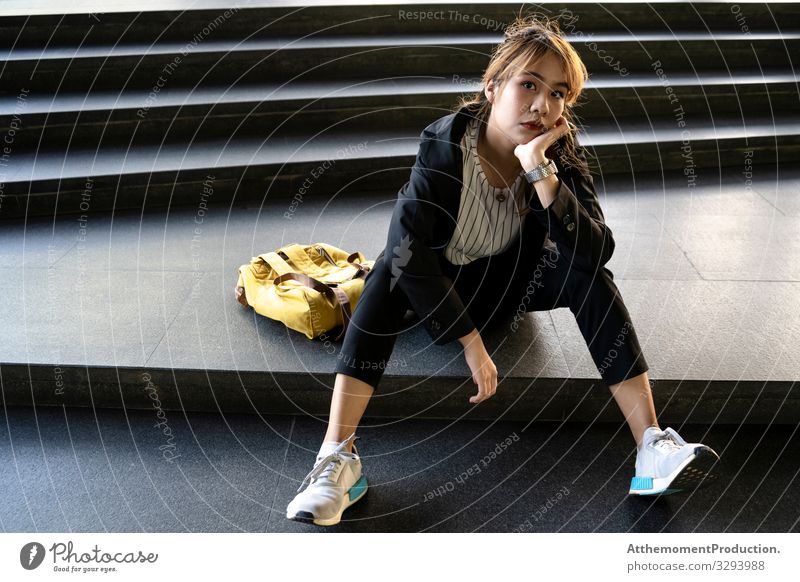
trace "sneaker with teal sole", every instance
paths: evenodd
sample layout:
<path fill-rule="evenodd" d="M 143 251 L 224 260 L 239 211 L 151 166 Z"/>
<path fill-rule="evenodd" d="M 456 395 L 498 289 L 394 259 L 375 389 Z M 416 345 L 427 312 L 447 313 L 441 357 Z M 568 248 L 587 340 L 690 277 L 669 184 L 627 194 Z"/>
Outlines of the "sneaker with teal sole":
<path fill-rule="evenodd" d="M 712 470 L 719 460 L 717 453 L 709 447 L 700 443 L 687 443 L 673 428 L 667 428 L 663 431 L 651 426 L 644 433 L 641 447 L 638 451 L 636 461 L 636 472 L 631 481 L 629 495 L 665 495 L 693 490 L 714 480 Z"/>
<path fill-rule="evenodd" d="M 306 476 L 298 489 L 298 493 L 287 507 L 287 518 L 295 521 L 323 526 L 331 526 L 339 523 L 345 510 L 363 497 L 367 491 L 367 481 L 362 472 L 362 464 L 355 445 L 351 454 L 344 450 L 348 444 L 358 438 L 354 433 L 341 443 L 331 442 L 324 442 L 317 456 L 314 468 Z M 307 482 L 309 487 L 303 489 Z"/>

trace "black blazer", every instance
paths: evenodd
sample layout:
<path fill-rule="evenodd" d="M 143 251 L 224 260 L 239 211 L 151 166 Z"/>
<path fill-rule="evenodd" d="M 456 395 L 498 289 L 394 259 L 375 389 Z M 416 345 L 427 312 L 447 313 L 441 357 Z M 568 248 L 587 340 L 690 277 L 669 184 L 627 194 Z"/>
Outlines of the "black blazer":
<path fill-rule="evenodd" d="M 388 261 L 392 275 L 390 287 L 398 286 L 405 294 L 436 345 L 442 345 L 470 333 L 475 327 L 450 279 L 443 274 L 440 261 L 446 261 L 443 253 L 454 233 L 463 187 L 463 158 L 459 144 L 472 115 L 465 106 L 456 112 L 440 118 L 425 128 L 420 135 L 421 141 L 409 180 L 400 190 L 390 223 L 386 246 L 379 256 Z M 559 186 L 557 197 L 547 209 L 543 208 L 532 186 L 528 186 L 529 212 L 523 219 L 522 234 L 514 243 L 519 247 L 504 252 L 521 252 L 521 264 L 534 264 L 543 246 L 546 237 L 555 242 L 560 252 L 570 259 L 574 268 L 595 271 L 602 267 L 611 257 L 614 247 L 612 232 L 605 223 L 583 148 L 578 146 L 580 166 L 564 165 L 557 159 Z"/>

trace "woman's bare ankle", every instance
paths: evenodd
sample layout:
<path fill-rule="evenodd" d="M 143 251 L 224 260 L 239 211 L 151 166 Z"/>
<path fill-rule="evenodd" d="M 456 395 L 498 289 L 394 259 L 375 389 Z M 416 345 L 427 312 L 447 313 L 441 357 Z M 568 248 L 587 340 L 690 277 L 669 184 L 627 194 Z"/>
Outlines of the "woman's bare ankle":
<path fill-rule="evenodd" d="M 325 436 L 324 441 L 340 443 L 356 432 L 365 409 L 374 391 L 373 387 L 358 379 L 342 374 L 337 374 L 335 381 L 328 426 Z M 352 452 L 352 441 L 344 448 L 348 452 Z"/>

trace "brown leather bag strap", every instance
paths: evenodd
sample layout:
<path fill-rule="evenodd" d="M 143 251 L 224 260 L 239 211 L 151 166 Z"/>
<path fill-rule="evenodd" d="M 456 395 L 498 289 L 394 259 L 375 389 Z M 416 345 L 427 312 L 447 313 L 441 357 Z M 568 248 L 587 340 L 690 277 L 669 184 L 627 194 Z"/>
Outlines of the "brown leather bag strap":
<path fill-rule="evenodd" d="M 352 314 L 352 312 L 349 299 L 345 292 L 337 287 L 334 287 L 333 290 L 337 297 L 342 315 L 343 325 L 341 331 L 335 339 L 335 341 L 340 341 L 344 336 L 350 321 Z"/>
<path fill-rule="evenodd" d="M 333 265 L 338 266 L 336 262 L 331 256 L 325 249 L 324 247 L 320 246 L 315 246 L 314 248 L 318 251 L 320 255 Z"/>
<path fill-rule="evenodd" d="M 286 273 L 274 279 L 273 284 L 277 285 L 287 280 L 293 280 L 301 283 L 306 286 L 326 295 L 331 296 L 335 295 L 332 288 L 328 285 L 320 281 L 302 273 L 290 272 L 292 273 Z"/>
<path fill-rule="evenodd" d="M 370 267 L 361 264 L 356 261 L 358 257 L 358 252 L 355 252 L 347 257 L 347 262 L 355 266 L 359 269 L 354 278 L 362 277 L 366 277 L 366 274 L 370 271 Z"/>
<path fill-rule="evenodd" d="M 350 320 L 352 312 L 349 299 L 345 292 L 334 285 L 329 285 L 302 273 L 286 273 L 274 279 L 273 283 L 277 285 L 287 280 L 293 280 L 328 296 L 336 299 L 342 316 L 343 325 L 341 331 L 334 341 L 338 341 L 343 338 Z"/>
<path fill-rule="evenodd" d="M 349 255 L 346 260 L 350 264 L 355 265 L 358 269 L 353 278 L 365 278 L 367 273 L 370 271 L 370 267 L 363 265 L 356 261 L 358 257 L 359 252 L 354 252 Z M 315 246 L 320 255 L 330 262 L 333 265 L 338 267 L 338 264 L 322 246 Z"/>

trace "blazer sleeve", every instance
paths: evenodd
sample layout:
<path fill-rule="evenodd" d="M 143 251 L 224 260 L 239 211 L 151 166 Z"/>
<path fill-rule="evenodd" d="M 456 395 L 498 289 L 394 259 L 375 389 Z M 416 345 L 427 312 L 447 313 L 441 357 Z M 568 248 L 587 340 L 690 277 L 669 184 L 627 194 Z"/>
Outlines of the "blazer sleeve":
<path fill-rule="evenodd" d="M 588 166 L 584 148 L 578 145 L 576 153 L 581 165 L 559 166 L 559 183 L 556 198 L 546 209 L 542 205 L 534 187 L 531 196 L 531 206 L 533 213 L 548 233 L 549 238 L 555 242 L 562 253 L 570 259 L 577 268 L 594 272 L 607 263 L 611 258 L 615 245 L 611 229 L 605 224 L 605 220 Z"/>
<path fill-rule="evenodd" d="M 383 259 L 389 264 L 391 274 L 390 289 L 397 285 L 406 294 L 413 309 L 418 315 L 435 344 L 442 345 L 466 335 L 475 329 L 474 325 L 454 287 L 452 281 L 442 273 L 437 253 L 432 248 L 433 235 L 437 226 L 436 172 L 444 169 L 437 170 L 428 166 L 428 154 L 433 142 L 423 130 L 419 150 L 408 181 L 400 190 L 391 220 Z"/>

